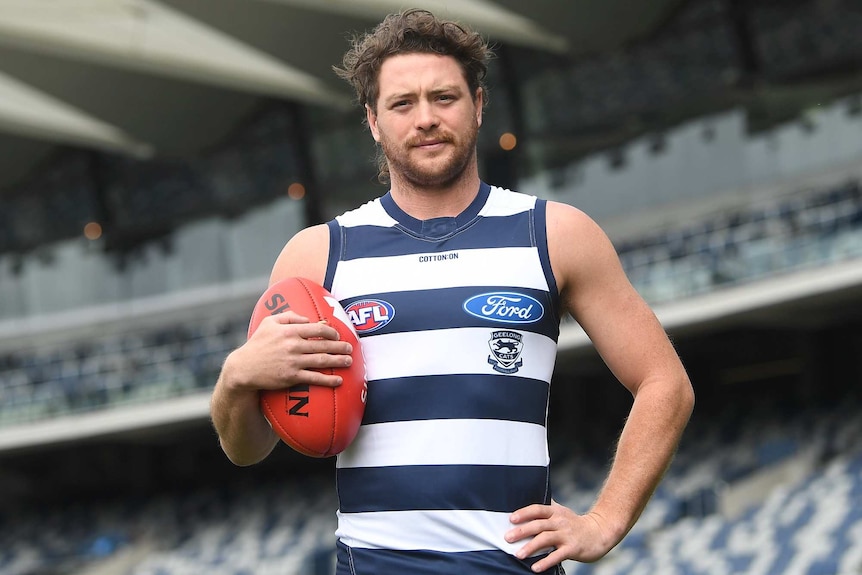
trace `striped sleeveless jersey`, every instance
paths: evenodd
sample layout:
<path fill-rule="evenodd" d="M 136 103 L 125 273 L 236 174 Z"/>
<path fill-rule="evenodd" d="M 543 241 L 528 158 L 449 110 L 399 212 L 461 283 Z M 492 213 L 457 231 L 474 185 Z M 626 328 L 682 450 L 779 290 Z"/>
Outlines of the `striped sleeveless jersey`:
<path fill-rule="evenodd" d="M 389 193 L 329 222 L 331 244 L 325 286 L 343 303 L 360 336 L 367 369 L 368 399 L 362 426 L 353 444 L 337 457 L 339 575 L 469 573 L 477 575 L 524 574 L 538 557 L 520 561 L 512 555 L 525 542 L 506 543 L 510 512 L 532 503 L 550 503 L 549 460 L 546 431 L 549 390 L 559 331 L 559 301 L 547 249 L 544 200 L 483 184 L 476 199 L 460 216 L 419 221 L 402 212 Z"/>

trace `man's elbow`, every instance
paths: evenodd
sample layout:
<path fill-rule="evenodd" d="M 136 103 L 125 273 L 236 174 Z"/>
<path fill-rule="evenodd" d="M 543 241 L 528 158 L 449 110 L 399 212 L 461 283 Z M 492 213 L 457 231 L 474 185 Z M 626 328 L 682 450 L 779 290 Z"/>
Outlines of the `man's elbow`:
<path fill-rule="evenodd" d="M 695 403 L 695 395 L 692 383 L 687 375 L 683 372 L 677 379 L 677 388 L 676 395 L 678 403 L 678 411 L 687 423 L 693 411 Z"/>
<path fill-rule="evenodd" d="M 222 451 L 230 462 L 239 467 L 248 467 L 261 462 L 270 454 L 274 445 L 267 449 L 254 451 L 237 449 L 225 444 L 223 440 L 219 440 Z"/>

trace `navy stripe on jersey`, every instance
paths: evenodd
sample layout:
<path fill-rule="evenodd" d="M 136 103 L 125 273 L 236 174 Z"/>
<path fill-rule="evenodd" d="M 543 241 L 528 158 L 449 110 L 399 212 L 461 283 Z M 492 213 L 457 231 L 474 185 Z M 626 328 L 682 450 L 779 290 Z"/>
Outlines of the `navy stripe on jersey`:
<path fill-rule="evenodd" d="M 547 235 L 547 201 L 542 199 L 537 199 L 534 210 L 535 212 L 535 223 L 536 243 L 543 271 L 549 286 L 550 295 L 553 299 L 552 311 L 558 316 L 560 307 L 559 298 L 559 293 L 550 260 Z"/>
<path fill-rule="evenodd" d="M 412 550 L 408 551 L 350 548 L 338 541 L 336 575 L 366 575 L 384 573 L 394 573 L 416 575 L 463 574 L 476 575 L 520 575 L 531 572 L 531 566 L 546 555 L 542 555 L 521 560 L 502 551 L 478 551 L 455 553 L 447 553 L 425 550 Z M 556 566 L 540 573 L 540 575 L 558 575 L 564 573 L 560 567 Z"/>
<path fill-rule="evenodd" d="M 375 257 L 398 256 L 464 249 L 498 248 L 505 247 L 532 247 L 534 243 L 529 224 L 531 216 L 529 210 L 512 215 L 489 218 L 482 218 L 483 232 L 481 237 L 471 234 L 456 233 L 440 239 L 418 237 L 404 228 L 398 227 L 382 228 L 378 226 L 358 226 L 341 228 L 340 260 L 344 261 L 360 258 Z M 373 233 L 369 233 L 369 229 L 373 229 Z"/>
<path fill-rule="evenodd" d="M 473 465 L 412 465 L 396 467 L 374 467 L 338 468 L 336 476 L 339 495 L 339 510 L 343 513 L 416 510 L 478 510 L 507 513 L 534 503 L 549 504 L 548 467 L 526 466 Z"/>
<path fill-rule="evenodd" d="M 371 299 L 383 300 L 394 307 L 394 316 L 389 323 L 365 335 L 380 335 L 405 331 L 430 330 L 454 328 L 485 327 L 494 329 L 505 328 L 539 333 L 556 340 L 559 334 L 559 321 L 557 317 L 556 303 L 550 300 L 548 293 L 543 290 L 497 286 L 477 286 L 456 288 L 406 291 L 402 292 L 371 294 L 340 300 L 341 305 L 347 310 L 353 303 Z M 472 315 L 465 310 L 464 303 L 476 296 L 496 292 L 514 293 L 528 296 L 538 301 L 542 308 L 540 313 L 538 306 L 524 298 L 519 302 L 507 302 L 509 308 L 521 307 L 525 308 L 532 304 L 531 315 L 538 318 L 536 322 L 513 321 L 504 321 L 500 318 L 493 320 Z M 359 335 L 363 337 L 360 326 Z M 361 324 L 362 318 L 357 318 Z"/>
<path fill-rule="evenodd" d="M 493 375 L 475 375 L 463 378 L 453 375 L 441 375 L 369 381 L 369 390 L 362 424 L 370 424 L 400 421 L 439 419 L 495 419 L 545 425 L 548 394 L 548 384 L 539 380 L 511 376 L 503 378 Z"/>
<path fill-rule="evenodd" d="M 341 228 L 336 220 L 332 218 L 327 224 L 329 231 L 329 245 L 328 262 L 325 274 L 323 286 L 328 290 L 332 291 L 332 286 L 342 244 L 341 235 Z"/>

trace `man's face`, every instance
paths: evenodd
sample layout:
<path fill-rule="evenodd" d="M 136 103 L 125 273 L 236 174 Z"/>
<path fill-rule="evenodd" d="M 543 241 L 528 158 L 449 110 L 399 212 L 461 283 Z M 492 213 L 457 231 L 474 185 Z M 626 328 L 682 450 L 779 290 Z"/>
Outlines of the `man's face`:
<path fill-rule="evenodd" d="M 388 161 L 393 179 L 401 177 L 413 186 L 423 188 L 438 188 L 453 183 L 461 176 L 474 158 L 479 126 L 481 125 L 482 94 L 480 89 L 474 102 L 459 64 L 451 57 L 432 54 L 417 53 L 392 56 L 383 62 L 379 75 L 379 93 L 376 112 L 366 105 L 368 121 L 374 139 L 379 142 Z"/>

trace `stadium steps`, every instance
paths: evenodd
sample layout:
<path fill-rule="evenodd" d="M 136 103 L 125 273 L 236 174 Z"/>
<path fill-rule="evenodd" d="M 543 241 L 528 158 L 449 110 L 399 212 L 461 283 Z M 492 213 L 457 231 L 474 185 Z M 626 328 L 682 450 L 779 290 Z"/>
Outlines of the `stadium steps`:
<path fill-rule="evenodd" d="M 150 538 L 143 538 L 142 540 L 129 544 L 111 555 L 103 559 L 95 561 L 69 575 L 120 575 L 131 572 L 134 567 L 141 562 L 155 550 L 155 546 L 153 542 Z"/>

